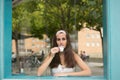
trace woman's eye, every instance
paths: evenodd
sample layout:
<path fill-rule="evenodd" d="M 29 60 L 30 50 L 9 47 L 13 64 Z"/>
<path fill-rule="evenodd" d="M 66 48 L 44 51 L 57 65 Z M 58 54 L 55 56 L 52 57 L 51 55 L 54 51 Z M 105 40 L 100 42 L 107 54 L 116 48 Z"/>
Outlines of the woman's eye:
<path fill-rule="evenodd" d="M 57 40 L 58 41 L 60 41 L 59 37 Z"/>
<path fill-rule="evenodd" d="M 62 40 L 67 40 L 64 38 L 62 38 Z"/>
<path fill-rule="evenodd" d="M 57 37 L 57 41 L 63 40 L 62 41 L 66 40 L 66 38 L 60 38 L 62 39 L 58 38 Z"/>

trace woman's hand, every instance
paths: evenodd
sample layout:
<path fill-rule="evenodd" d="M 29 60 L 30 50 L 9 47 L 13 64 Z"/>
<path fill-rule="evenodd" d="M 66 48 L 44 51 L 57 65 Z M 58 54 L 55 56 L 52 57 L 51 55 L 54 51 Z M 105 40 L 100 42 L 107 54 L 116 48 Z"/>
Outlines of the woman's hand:
<path fill-rule="evenodd" d="M 52 76 L 67 76 L 67 74 L 65 73 L 56 73 Z"/>
<path fill-rule="evenodd" d="M 55 48 L 51 48 L 51 54 L 52 56 L 59 52 L 59 48 L 57 47 L 53 47 Z"/>

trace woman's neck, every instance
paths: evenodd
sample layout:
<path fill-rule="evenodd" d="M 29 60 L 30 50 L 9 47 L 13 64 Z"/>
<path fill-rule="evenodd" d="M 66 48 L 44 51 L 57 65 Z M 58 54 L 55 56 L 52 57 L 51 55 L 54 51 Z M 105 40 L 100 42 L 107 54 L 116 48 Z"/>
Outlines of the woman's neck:
<path fill-rule="evenodd" d="M 59 56 L 64 55 L 64 54 L 65 53 L 61 52 L 60 51 Z"/>
<path fill-rule="evenodd" d="M 61 65 L 65 65 L 64 53 L 61 53 L 59 54 L 60 58 Z"/>

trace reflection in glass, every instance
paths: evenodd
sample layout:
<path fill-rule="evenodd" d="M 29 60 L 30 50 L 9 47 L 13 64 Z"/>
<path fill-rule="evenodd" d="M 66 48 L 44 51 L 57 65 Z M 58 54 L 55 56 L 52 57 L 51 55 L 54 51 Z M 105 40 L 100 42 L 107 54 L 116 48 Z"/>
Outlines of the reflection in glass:
<path fill-rule="evenodd" d="M 68 31 L 70 34 L 72 47 L 80 56 L 81 58 L 81 53 L 86 52 L 87 56 L 89 56 L 85 62 L 89 65 L 92 71 L 93 75 L 103 75 L 103 65 L 102 58 L 103 60 L 102 49 L 102 41 L 103 35 L 101 39 L 100 36 L 99 27 L 102 27 L 102 13 L 102 3 L 98 1 L 94 0 L 93 1 L 85 0 L 81 1 L 77 0 L 64 0 L 59 1 L 55 0 L 56 1 L 50 0 L 29 0 L 31 1 L 25 0 L 27 1 L 21 1 L 23 2 L 13 4 L 13 13 L 12 24 L 13 22 L 12 29 L 12 74 L 19 74 L 23 73 L 27 75 L 37 75 L 37 70 L 46 56 L 47 55 L 48 55 L 50 51 L 51 43 L 52 38 L 56 31 L 60 29 L 64 29 Z M 50 74 L 50 70 L 48 68 L 44 74 L 44 75 L 48 75 Z M 91 26 L 94 26 L 95 24 L 96 28 Z M 77 67 L 75 69 L 79 70 Z"/>

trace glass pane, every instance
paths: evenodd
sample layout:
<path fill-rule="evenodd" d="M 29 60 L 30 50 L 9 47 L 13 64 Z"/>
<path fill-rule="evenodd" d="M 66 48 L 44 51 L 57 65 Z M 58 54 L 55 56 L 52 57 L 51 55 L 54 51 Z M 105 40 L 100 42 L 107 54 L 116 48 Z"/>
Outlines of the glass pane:
<path fill-rule="evenodd" d="M 54 35 L 58 30 L 62 29 L 66 30 L 69 34 L 70 35 L 71 43 L 73 49 L 79 56 L 90 68 L 92 72 L 92 76 L 101 75 L 103 75 L 103 61 L 102 40 L 103 38 L 102 33 L 103 35 L 102 28 L 102 0 L 97 0 L 99 1 L 93 0 L 94 1 L 84 0 L 35 0 L 27 0 L 25 1 L 17 2 L 13 4 L 12 13 L 13 17 L 12 18 L 12 74 L 16 74 L 35 75 L 36 77 L 38 68 L 42 64 L 43 60 L 49 55 L 52 44 L 52 40 Z M 48 67 L 43 74 L 44 75 L 46 76 L 51 75 L 51 69 Z M 75 71 L 80 71 L 81 69 L 77 66 L 75 66 Z"/>

